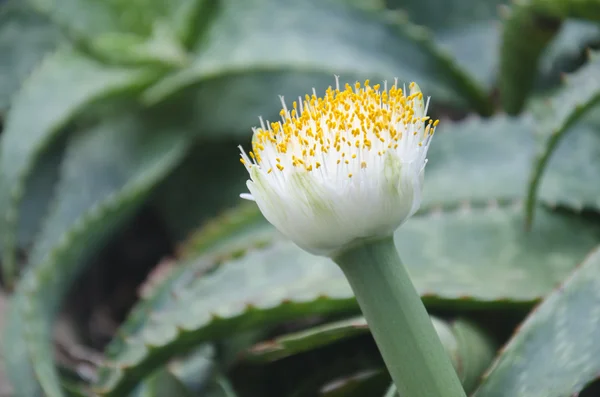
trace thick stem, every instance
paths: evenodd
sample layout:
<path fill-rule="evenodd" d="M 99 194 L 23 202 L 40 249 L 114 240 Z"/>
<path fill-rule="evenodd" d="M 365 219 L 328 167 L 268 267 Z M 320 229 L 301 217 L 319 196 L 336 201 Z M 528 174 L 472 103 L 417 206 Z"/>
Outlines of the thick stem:
<path fill-rule="evenodd" d="M 395 247 L 392 237 L 380 240 L 368 242 L 352 247 L 333 258 L 345 274 L 356 296 L 357 300 L 399 393 L 403 397 L 467 397 L 448 356 L 434 328 L 420 297 L 412 283 L 405 267 L 401 262 Z"/>

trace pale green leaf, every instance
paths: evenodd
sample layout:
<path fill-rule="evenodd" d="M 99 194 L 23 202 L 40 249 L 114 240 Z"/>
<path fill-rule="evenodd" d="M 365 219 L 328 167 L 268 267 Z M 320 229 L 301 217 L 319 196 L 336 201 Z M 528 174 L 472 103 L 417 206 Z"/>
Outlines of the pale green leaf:
<path fill-rule="evenodd" d="M 600 55 L 592 54 L 587 65 L 573 74 L 565 78 L 565 85 L 549 99 L 538 129 L 538 134 L 541 144 L 537 151 L 530 177 L 527 199 L 527 222 L 531 223 L 535 209 L 539 186 L 546 168 L 560 141 L 570 132 L 569 140 L 579 140 L 577 136 L 588 132 L 586 146 L 576 145 L 572 142 L 564 146 L 571 148 L 575 147 L 570 156 L 564 154 L 556 156 L 562 167 L 559 172 L 565 172 L 572 175 L 573 171 L 572 167 L 576 164 L 585 167 L 592 166 L 585 173 L 576 175 L 575 181 L 583 179 L 590 187 L 583 186 L 574 190 L 566 190 L 574 187 L 565 177 L 561 178 L 561 183 L 547 183 L 546 188 L 555 197 L 572 197 L 571 200 L 579 201 L 579 208 L 585 204 L 595 207 L 599 205 L 600 194 L 592 187 L 598 185 L 591 182 L 599 176 L 595 163 L 580 162 L 577 160 L 588 158 L 596 160 L 597 146 L 591 143 L 596 141 L 596 132 L 600 125 L 599 119 L 594 115 L 586 120 L 580 120 L 600 99 Z M 591 180 L 582 178 L 592 176 Z M 573 127 L 577 122 L 580 127 Z"/>
<path fill-rule="evenodd" d="M 339 269 L 327 259 L 310 255 L 288 242 L 275 240 L 272 245 L 261 249 L 251 249 L 244 255 L 228 260 L 209 275 L 199 277 L 215 257 L 205 255 L 190 263 L 169 281 L 172 293 L 164 296 L 150 320 L 144 319 L 135 333 L 116 340 L 109 350 L 115 354 L 102 370 L 95 390 L 103 396 L 121 396 L 132 388 L 142 374 L 152 370 L 160 362 L 194 345 L 217 338 L 222 338 L 245 329 L 272 324 L 312 314 L 358 310 L 351 290 Z M 519 208 L 473 208 L 468 210 L 414 217 L 396 233 L 396 242 L 401 256 L 408 267 L 418 290 L 429 305 L 441 302 L 483 307 L 494 304 L 528 304 L 541 298 L 564 278 L 595 244 L 600 234 L 596 226 L 573 216 L 541 211 L 544 216 L 532 233 L 524 233 Z M 248 240 L 253 241 L 255 233 L 247 232 Z"/>
<path fill-rule="evenodd" d="M 600 325 L 600 251 L 596 249 L 562 286 L 549 295 L 527 318 L 504 348 L 475 394 L 476 397 L 557 397 L 576 396 L 590 382 L 596 379 L 600 371 L 600 346 L 597 342 Z"/>
<path fill-rule="evenodd" d="M 406 11 L 411 21 L 427 28 L 433 32 L 436 44 L 442 48 L 481 85 L 490 91 L 495 80 L 499 62 L 497 49 L 500 41 L 500 23 L 499 12 L 500 6 L 510 2 L 507 0 L 387 0 L 388 6 Z"/>
<path fill-rule="evenodd" d="M 93 102 L 132 93 L 146 85 L 156 77 L 156 73 L 147 69 L 129 69 L 105 66 L 72 51 L 64 49 L 49 56 L 31 76 L 17 95 L 7 116 L 6 123 L 1 137 L 0 154 L 0 210 L 2 211 L 3 265 L 5 281 L 10 285 L 14 279 L 16 238 L 20 215 L 19 211 L 25 192 L 25 187 L 36 165 L 44 153 L 59 137 L 65 126 L 79 113 Z"/>
<path fill-rule="evenodd" d="M 277 118 L 280 106 L 278 95 L 283 95 L 290 100 L 310 92 L 314 86 L 320 94 L 328 85 L 335 84 L 334 75 L 340 75 L 342 84 L 358 79 L 385 80 L 392 81 L 396 76 L 402 82 L 416 80 L 426 93 L 433 96 L 435 101 L 448 102 L 455 106 L 470 104 L 482 112 L 489 107 L 484 93 L 459 69 L 435 50 L 426 32 L 388 12 L 360 10 L 337 1 L 254 0 L 242 2 L 235 0 L 223 0 L 214 21 L 210 25 L 197 51 L 197 57 L 191 66 L 166 78 L 146 93 L 147 101 L 154 103 L 173 95 L 190 86 L 197 86 L 197 92 L 189 94 L 191 98 L 196 97 L 199 121 L 204 134 L 230 134 L 244 131 L 257 122 L 258 115 L 271 119 Z"/>
<path fill-rule="evenodd" d="M 501 50 L 500 92 L 502 104 L 506 111 L 511 114 L 519 113 L 523 108 L 534 84 L 538 71 L 540 58 L 548 45 L 555 37 L 560 30 L 562 22 L 569 18 L 579 18 L 600 21 L 600 4 L 595 0 L 524 0 L 513 3 L 507 11 L 504 23 Z"/>
<path fill-rule="evenodd" d="M 33 248 L 26 271 L 11 302 L 4 342 L 5 355 L 12 358 L 11 365 L 7 367 L 10 379 L 19 397 L 35 397 L 41 389 L 49 397 L 63 397 L 52 360 L 50 325 L 69 286 L 84 267 L 89 257 L 123 220 L 132 214 L 154 185 L 173 169 L 182 158 L 187 147 L 187 137 L 176 130 L 159 128 L 156 122 L 146 115 L 146 120 L 136 113 L 117 119 L 109 119 L 95 127 L 82 131 L 70 140 L 61 168 L 61 175 L 52 207 Z"/>
<path fill-rule="evenodd" d="M 60 34 L 57 28 L 50 23 L 47 19 L 31 10 L 22 1 L 12 0 L 0 4 L 0 117 L 9 107 L 12 97 L 18 90 L 21 84 L 27 77 L 46 53 L 54 48 L 60 39 Z"/>

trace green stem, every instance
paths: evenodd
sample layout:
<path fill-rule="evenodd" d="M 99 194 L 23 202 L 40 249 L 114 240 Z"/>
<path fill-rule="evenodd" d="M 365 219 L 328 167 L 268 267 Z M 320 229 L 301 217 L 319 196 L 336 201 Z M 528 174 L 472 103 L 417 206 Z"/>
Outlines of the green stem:
<path fill-rule="evenodd" d="M 399 393 L 403 397 L 467 397 L 449 358 L 433 326 L 429 316 L 398 255 L 392 237 L 380 240 L 362 243 L 345 251 L 333 258 L 345 274 L 356 296 L 357 300 Z"/>

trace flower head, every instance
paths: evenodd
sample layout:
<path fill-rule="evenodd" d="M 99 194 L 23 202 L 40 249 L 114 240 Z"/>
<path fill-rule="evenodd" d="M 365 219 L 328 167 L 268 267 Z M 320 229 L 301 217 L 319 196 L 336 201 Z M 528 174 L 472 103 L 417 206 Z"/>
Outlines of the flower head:
<path fill-rule="evenodd" d="M 395 83 L 389 90 L 378 85 L 370 86 L 368 79 L 362 87 L 358 81 L 354 87 L 347 84 L 341 91 L 336 77 L 336 88 L 328 88 L 323 98 L 318 98 L 314 91 L 288 109 L 282 99 L 281 122 L 265 123 L 261 118 L 261 127 L 253 129 L 252 151 L 247 155 L 241 147 L 241 161 L 248 170 L 251 179 L 246 183 L 251 194 L 241 194 L 243 198 L 255 200 L 266 219 L 282 233 L 303 249 L 317 255 L 331 256 L 359 240 L 389 236 L 420 207 L 422 184 L 427 151 L 437 122 L 426 116 L 427 105 L 419 88 L 414 82 L 410 84 L 408 94 Z"/>

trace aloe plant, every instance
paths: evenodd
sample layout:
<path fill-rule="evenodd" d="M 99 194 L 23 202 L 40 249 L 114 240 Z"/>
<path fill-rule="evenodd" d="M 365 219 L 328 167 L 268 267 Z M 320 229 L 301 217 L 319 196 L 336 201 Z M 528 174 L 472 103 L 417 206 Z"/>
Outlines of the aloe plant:
<path fill-rule="evenodd" d="M 552 397 L 596 395 L 600 361 L 598 347 L 600 298 L 598 294 L 600 225 L 600 119 L 596 114 L 600 92 L 600 58 L 594 50 L 600 43 L 600 3 L 596 0 L 368 0 L 178 0 L 174 1 L 0 0 L 0 239 L 2 287 L 8 299 L 2 330 L 2 360 L 12 397 L 108 396 L 391 396 L 396 393 L 347 280 L 331 260 L 307 254 L 278 234 L 253 205 L 240 202 L 247 176 L 235 146 L 249 144 L 259 116 L 274 121 L 280 109 L 279 94 L 289 100 L 316 90 L 320 94 L 340 76 L 340 82 L 416 81 L 432 100 L 428 111 L 441 122 L 430 147 L 421 209 L 394 236 L 397 247 L 466 391 L 474 397 Z M 147 216 L 157 220 L 152 227 L 164 247 L 153 260 L 154 269 L 142 285 L 129 286 L 129 294 L 140 293 L 124 318 L 117 317 L 107 345 L 93 342 L 89 313 L 75 313 L 71 303 L 88 299 L 80 291 L 104 287 L 98 281 L 111 246 L 132 244 L 127 232 Z M 84 352 L 65 362 L 54 334 L 58 320 L 68 316 Z M 148 270 L 133 262 L 109 276 L 124 284 L 127 272 L 143 280 Z M 137 235 L 145 253 L 155 244 Z"/>

